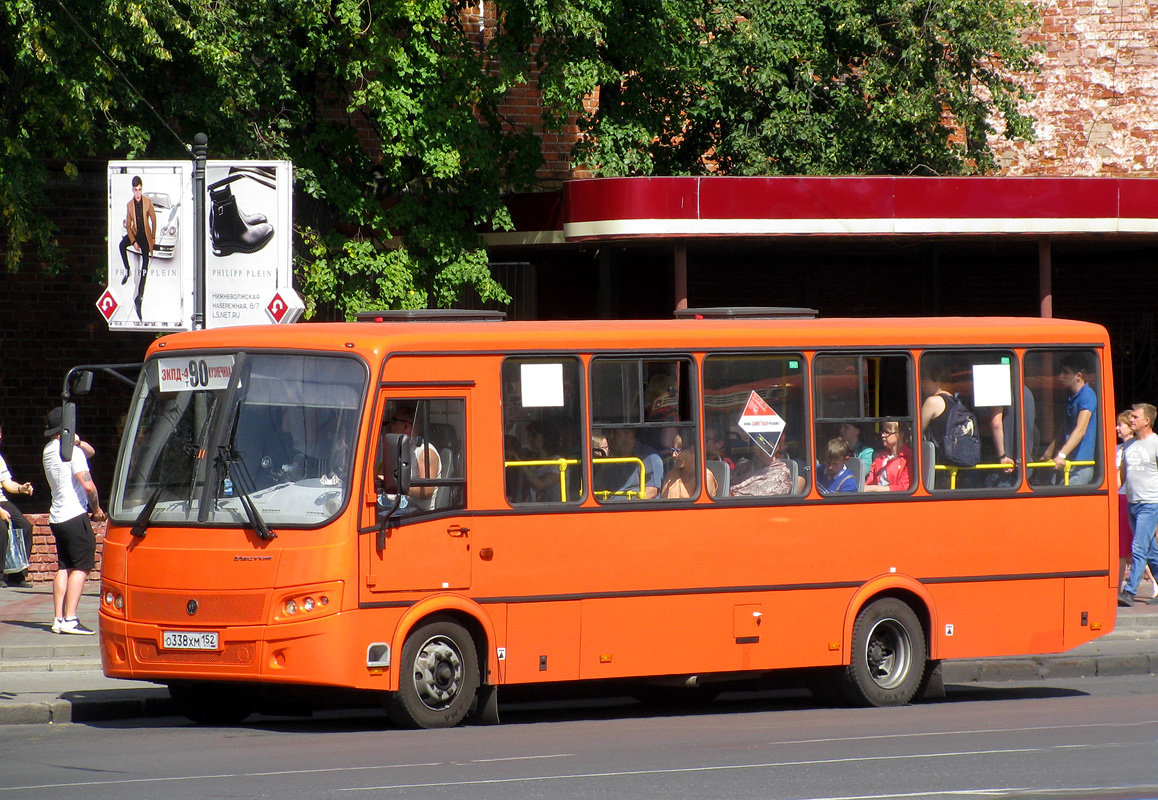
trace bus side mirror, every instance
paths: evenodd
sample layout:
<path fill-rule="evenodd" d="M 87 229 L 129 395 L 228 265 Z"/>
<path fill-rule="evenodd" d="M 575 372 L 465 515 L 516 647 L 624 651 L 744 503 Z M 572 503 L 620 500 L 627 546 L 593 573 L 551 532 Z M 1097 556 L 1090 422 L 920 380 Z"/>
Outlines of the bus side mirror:
<path fill-rule="evenodd" d="M 81 396 L 86 395 L 91 391 L 94 375 L 92 371 L 88 370 L 82 370 L 75 375 L 70 390 L 70 396 Z"/>
<path fill-rule="evenodd" d="M 387 433 L 385 445 L 393 485 L 397 494 L 403 496 L 409 494 L 411 477 L 411 461 L 413 453 L 410 436 L 403 434 L 397 434 Z"/>
<path fill-rule="evenodd" d="M 60 451 L 62 462 L 67 463 L 71 461 L 75 444 L 76 416 L 76 407 L 74 403 L 69 402 L 64 404 L 62 410 L 60 440 Z M 91 372 L 90 377 L 91 384 Z"/>

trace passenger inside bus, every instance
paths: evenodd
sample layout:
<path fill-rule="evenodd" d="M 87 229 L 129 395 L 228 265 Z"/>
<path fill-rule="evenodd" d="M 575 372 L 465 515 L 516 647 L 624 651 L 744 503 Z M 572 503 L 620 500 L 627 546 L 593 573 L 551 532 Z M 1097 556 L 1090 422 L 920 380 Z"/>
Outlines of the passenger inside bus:
<path fill-rule="evenodd" d="M 858 491 L 858 483 L 856 477 L 847 465 L 852 456 L 852 452 L 847 441 L 841 435 L 829 439 L 824 452 L 824 463 L 818 463 L 818 470 L 817 488 L 822 495 Z"/>
<path fill-rule="evenodd" d="M 663 462 L 655 449 L 638 441 L 635 429 L 630 427 L 616 427 L 610 429 L 608 436 L 611 459 L 632 459 L 615 463 L 595 464 L 595 491 L 611 493 L 608 499 L 614 500 L 633 499 L 652 499 L 658 496 L 663 476 Z M 640 476 L 640 463 L 644 469 L 643 482 Z"/>
<path fill-rule="evenodd" d="M 415 421 L 417 417 L 417 403 L 401 401 L 389 404 L 383 432 L 410 436 L 413 452 L 411 464 L 412 479 L 437 479 L 442 477 L 443 466 L 439 452 L 433 445 L 425 442 L 421 435 L 415 435 Z M 400 509 L 428 510 L 432 508 L 436 491 L 436 487 L 412 485 L 407 496 L 402 498 Z M 393 506 L 397 493 L 389 470 L 383 470 L 378 474 L 382 490 L 379 495 L 379 505 L 388 509 Z"/>
<path fill-rule="evenodd" d="M 671 452 L 674 462 L 667 472 L 660 493 L 661 498 L 680 499 L 694 497 L 698 486 L 698 461 L 694 444 L 690 434 L 685 442 L 684 435 L 677 433 L 674 438 Z M 708 471 L 705 478 L 707 491 L 710 496 L 716 496 L 718 492 L 718 483 L 713 473 Z"/>
<path fill-rule="evenodd" d="M 873 462 L 866 480 L 865 491 L 875 492 L 890 491 L 907 491 L 912 485 L 913 458 L 906 430 L 898 421 L 882 422 L 881 435 L 883 450 Z"/>
<path fill-rule="evenodd" d="M 863 473 L 867 474 L 875 455 L 874 450 L 871 446 L 865 444 L 862 438 L 861 426 L 855 421 L 845 421 L 839 425 L 839 435 L 848 443 L 851 453 L 863 463 Z"/>
<path fill-rule="evenodd" d="M 785 495 L 792 494 L 795 490 L 792 469 L 787 459 L 783 457 L 783 445 L 785 437 L 782 433 L 773 455 L 769 455 L 762 447 L 756 446 L 752 448 L 752 459 L 748 462 L 741 462 L 737 469 L 739 479 L 733 486 L 730 493 L 732 497 Z"/>
<path fill-rule="evenodd" d="M 564 452 L 566 448 L 558 423 L 548 418 L 533 420 L 526 427 L 529 445 L 525 452 L 526 460 L 535 461 L 556 461 L 568 459 Z M 542 464 L 538 465 L 523 467 L 523 480 L 529 488 L 527 499 L 531 501 L 552 501 L 559 502 L 565 499 L 560 488 L 561 471 L 559 465 Z"/>

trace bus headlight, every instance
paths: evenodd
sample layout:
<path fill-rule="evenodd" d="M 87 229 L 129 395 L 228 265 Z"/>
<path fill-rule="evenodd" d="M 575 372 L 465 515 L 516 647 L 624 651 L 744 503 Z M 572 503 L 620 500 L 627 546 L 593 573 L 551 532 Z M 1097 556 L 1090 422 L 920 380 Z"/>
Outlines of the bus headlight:
<path fill-rule="evenodd" d="M 103 590 L 101 596 L 101 601 L 102 609 L 108 613 L 114 613 L 122 616 L 125 604 L 124 595 L 118 590 L 106 585 Z"/>
<path fill-rule="evenodd" d="M 285 622 L 308 619 L 338 613 L 341 605 L 342 582 L 304 587 L 294 590 L 289 590 L 276 602 L 273 622 Z"/>

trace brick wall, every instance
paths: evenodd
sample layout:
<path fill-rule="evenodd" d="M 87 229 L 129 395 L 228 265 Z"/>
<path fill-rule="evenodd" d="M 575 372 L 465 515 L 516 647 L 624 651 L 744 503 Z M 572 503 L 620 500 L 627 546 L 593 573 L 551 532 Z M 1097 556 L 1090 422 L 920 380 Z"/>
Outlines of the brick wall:
<path fill-rule="evenodd" d="M 1043 46 L 1042 71 L 1031 83 L 1036 97 L 1024 107 L 1036 120 L 1037 142 L 1012 146 L 1004 142 L 996 145 L 1005 174 L 1071 176 L 1094 175 L 1154 175 L 1158 169 L 1158 0 L 1056 0 L 1038 3 L 1043 15 L 1039 29 L 1028 34 L 1029 39 Z"/>
<path fill-rule="evenodd" d="M 29 557 L 30 566 L 27 579 L 36 584 L 51 583 L 57 568 L 56 550 L 53 536 L 49 528 L 47 514 L 27 514 L 27 518 L 33 523 L 33 547 Z M 103 545 L 105 534 L 106 522 L 93 523 L 97 543 L 96 552 L 96 568 L 89 573 L 88 580 L 99 585 L 101 569 Z"/>
<path fill-rule="evenodd" d="M 102 290 L 106 268 L 106 163 L 100 160 L 80 163 L 80 177 L 73 181 L 60 175 L 46 186 L 52 206 L 45 211 L 58 227 L 57 239 L 66 250 L 66 270 L 57 276 L 49 273 L 40 265 L 27 262 L 17 273 L 4 275 L 4 291 L 0 293 L 0 428 L 3 436 L 0 449 L 17 482 L 31 481 L 36 489 L 32 498 L 14 498 L 25 515 L 47 511 L 52 498 L 41 466 L 46 410 L 60 402 L 63 380 L 69 368 L 82 364 L 140 362 L 153 335 L 110 331 L 94 305 Z M 90 465 L 103 505 L 110 485 L 119 441 L 116 424 L 129 405 L 130 388 L 103 376 L 95 378 L 93 392 L 78 403 L 78 432 L 97 449 Z"/>

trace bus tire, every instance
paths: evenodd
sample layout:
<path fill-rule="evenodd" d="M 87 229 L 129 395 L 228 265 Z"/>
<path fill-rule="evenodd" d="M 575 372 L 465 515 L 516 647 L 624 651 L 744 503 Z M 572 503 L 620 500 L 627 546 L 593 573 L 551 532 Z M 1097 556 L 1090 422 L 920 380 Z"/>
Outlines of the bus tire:
<path fill-rule="evenodd" d="M 480 684 L 480 673 L 476 647 L 472 637 L 461 625 L 445 617 L 436 617 L 412 631 L 405 641 L 401 654 L 399 688 L 387 704 L 387 713 L 397 726 L 409 728 L 443 728 L 456 726 L 463 721 L 474 705 Z"/>
<path fill-rule="evenodd" d="M 170 683 L 168 687 L 170 695 L 179 712 L 195 723 L 201 725 L 233 725 L 239 723 L 252 714 L 254 710 L 253 698 L 254 694 L 253 688 L 238 684 L 233 684 L 210 682 Z"/>
<path fill-rule="evenodd" d="M 887 597 L 875 601 L 861 610 L 854 624 L 850 664 L 844 669 L 840 682 L 841 693 L 854 705 L 883 707 L 905 705 L 913 699 L 922 685 L 927 663 L 926 637 L 920 622 L 910 605 L 898 599 Z"/>

